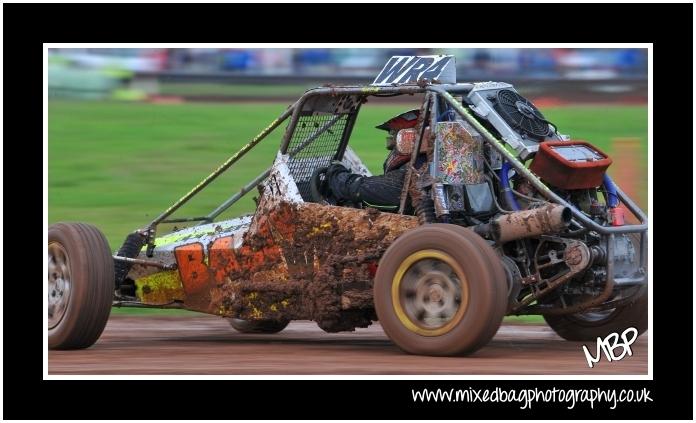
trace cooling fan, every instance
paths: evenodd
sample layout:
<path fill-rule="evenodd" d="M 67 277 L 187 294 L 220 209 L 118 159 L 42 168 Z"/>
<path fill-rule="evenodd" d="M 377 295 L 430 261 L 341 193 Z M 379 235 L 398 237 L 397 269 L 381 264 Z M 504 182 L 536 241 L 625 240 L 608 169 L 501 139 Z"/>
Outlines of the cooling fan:
<path fill-rule="evenodd" d="M 520 95 L 516 92 L 508 89 L 502 89 L 497 92 L 497 100 L 494 106 L 498 112 L 509 125 L 515 129 L 529 136 L 540 139 L 547 137 L 550 132 L 550 128 L 549 123 L 542 114 L 531 102 Z"/>

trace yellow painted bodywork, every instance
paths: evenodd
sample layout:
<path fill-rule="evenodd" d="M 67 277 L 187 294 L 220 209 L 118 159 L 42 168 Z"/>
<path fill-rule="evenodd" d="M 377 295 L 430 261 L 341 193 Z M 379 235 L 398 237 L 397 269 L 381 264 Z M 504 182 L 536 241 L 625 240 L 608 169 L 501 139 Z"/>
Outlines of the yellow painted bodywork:
<path fill-rule="evenodd" d="M 210 230 L 205 229 L 200 231 L 189 233 L 184 233 L 176 232 L 156 238 L 155 244 L 159 246 L 171 244 L 184 239 L 191 239 L 194 243 L 197 238 L 210 234 Z M 141 251 L 146 251 L 147 247 L 146 245 L 142 247 Z"/>
<path fill-rule="evenodd" d="M 184 301 L 185 295 L 180 277 L 177 270 L 169 271 L 160 272 L 140 278 L 135 281 L 136 289 L 136 295 L 143 303 L 150 304 L 166 304 L 175 301 Z"/>

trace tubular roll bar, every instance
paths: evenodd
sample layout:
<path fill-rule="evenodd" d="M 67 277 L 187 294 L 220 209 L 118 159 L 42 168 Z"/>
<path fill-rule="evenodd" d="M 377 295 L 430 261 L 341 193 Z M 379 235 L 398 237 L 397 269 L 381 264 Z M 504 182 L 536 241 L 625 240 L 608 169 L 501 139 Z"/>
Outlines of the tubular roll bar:
<path fill-rule="evenodd" d="M 270 173 L 270 168 L 262 173 L 223 203 L 209 214 L 205 216 L 187 218 L 167 219 L 172 214 L 227 170 L 236 162 L 273 131 L 290 116 L 291 118 L 289 129 L 293 129 L 299 119 L 302 107 L 309 98 L 321 95 L 362 95 L 417 94 L 426 92 L 425 86 L 413 85 L 378 87 L 364 86 L 342 87 L 324 87 L 311 89 L 307 91 L 266 128 L 197 185 L 168 208 L 150 223 L 145 229 L 152 237 L 158 224 L 162 223 L 195 222 L 211 221 L 263 181 Z M 454 91 L 465 90 L 470 90 L 473 85 L 469 84 L 449 84 L 444 86 Z M 281 146 L 281 151 L 285 155 L 293 130 L 285 132 Z M 305 147 L 313 138 L 312 138 L 301 145 Z M 324 131 L 319 130 L 314 137 L 319 135 Z M 298 148 L 291 155 L 302 149 Z"/>
<path fill-rule="evenodd" d="M 271 166 L 243 187 L 236 193 L 209 214 L 202 220 L 209 221 L 213 220 L 246 194 L 255 188 L 267 178 L 272 171 L 273 166 Z M 336 122 L 341 116 L 337 115 L 320 128 L 318 129 L 293 150 L 288 153 L 291 158 L 293 156 L 302 150 Z"/>
<path fill-rule="evenodd" d="M 149 224 L 148 228 L 153 228 L 157 225 L 162 222 L 193 197 L 228 169 L 231 165 L 235 163 L 274 130 L 284 121 L 289 117 L 297 104 L 297 102 L 286 110 L 266 128 L 221 165 L 191 190 L 173 204 Z"/>
<path fill-rule="evenodd" d="M 300 117 L 302 106 L 308 99 L 315 96 L 326 95 L 336 96 L 345 95 L 362 95 L 367 96 L 371 95 L 408 94 L 426 93 L 426 89 L 418 85 L 405 85 L 393 87 L 389 86 L 383 87 L 364 86 L 344 87 L 328 87 L 316 88 L 306 91 L 296 104 L 301 107 L 296 107 L 293 112 L 289 128 L 293 130 Z M 280 149 L 281 153 L 285 154 L 289 145 L 293 131 L 287 131 L 284 136 Z"/>
<path fill-rule="evenodd" d="M 150 223 L 145 230 L 149 237 L 148 246 L 154 241 L 154 235 L 157 225 L 161 223 L 196 222 L 211 222 L 233 204 L 264 181 L 270 174 L 272 167 L 268 168 L 206 216 L 170 219 L 167 218 L 222 174 L 290 117 L 290 123 L 283 137 L 280 149 L 281 153 L 293 155 L 301 150 L 334 123 L 336 119 L 330 121 L 319 129 L 293 151 L 287 152 L 294 128 L 299 120 L 304 103 L 312 97 L 324 95 L 338 96 L 343 95 L 355 95 L 370 96 L 433 93 L 441 97 L 463 118 L 472 125 L 481 133 L 488 144 L 509 161 L 515 170 L 528 179 L 548 200 L 568 207 L 575 218 L 591 229 L 602 234 L 613 234 L 641 232 L 641 261 L 643 261 L 646 245 L 647 218 L 640 208 L 617 186 L 617 194 L 620 199 L 640 222 L 640 224 L 614 227 L 607 227 L 599 225 L 552 191 L 544 184 L 505 148 L 503 144 L 474 118 L 466 108 L 452 97 L 451 93 L 466 94 L 474 88 L 474 84 L 465 83 L 461 84 L 382 86 L 321 87 L 308 90 L 267 127 L 192 189 L 173 204 Z M 437 101 L 430 103 L 437 108 Z"/>

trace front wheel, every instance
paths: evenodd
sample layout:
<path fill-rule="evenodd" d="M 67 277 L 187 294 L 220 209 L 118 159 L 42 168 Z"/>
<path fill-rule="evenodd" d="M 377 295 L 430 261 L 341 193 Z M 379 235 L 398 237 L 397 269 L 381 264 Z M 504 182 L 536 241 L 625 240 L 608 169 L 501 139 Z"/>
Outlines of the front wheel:
<path fill-rule="evenodd" d="M 380 262 L 375 279 L 374 292 L 375 309 L 386 335 L 402 349 L 409 353 L 440 356 L 472 353 L 488 343 L 497 331 L 505 314 L 507 303 L 507 283 L 500 259 L 492 248 L 474 232 L 454 225 L 442 224 L 429 224 L 407 232 L 398 238 L 386 251 Z"/>
<path fill-rule="evenodd" d="M 95 226 L 81 223 L 59 223 L 48 227 L 48 344 L 50 349 L 77 349 L 86 348 L 94 344 L 103 331 L 110 313 L 114 292 L 114 264 L 110 249 L 105 237 Z"/>

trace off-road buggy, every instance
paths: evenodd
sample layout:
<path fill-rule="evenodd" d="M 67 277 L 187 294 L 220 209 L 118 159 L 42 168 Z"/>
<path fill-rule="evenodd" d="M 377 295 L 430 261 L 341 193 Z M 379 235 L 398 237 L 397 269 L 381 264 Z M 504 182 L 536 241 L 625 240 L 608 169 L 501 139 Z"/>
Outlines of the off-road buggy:
<path fill-rule="evenodd" d="M 457 83 L 452 74 L 453 58 L 449 56 L 393 57 L 370 86 L 329 86 L 309 90 L 257 136 L 189 192 L 142 229 L 132 232 L 114 255 L 100 230 L 84 223 L 57 223 L 48 230 L 48 328 L 50 349 L 88 348 L 101 336 L 112 306 L 182 308 L 229 318 L 233 327 L 243 332 L 275 333 L 295 319 L 314 320 L 326 332 L 349 331 L 379 320 L 388 337 L 406 352 L 433 355 L 450 355 L 475 352 L 493 337 L 505 315 L 541 315 L 563 339 L 589 340 L 634 326 L 642 333 L 647 329 L 647 217 L 605 174 L 612 159 L 591 144 L 561 135 L 534 105 L 506 82 Z M 422 99 L 417 126 L 397 134 L 399 152 L 411 154 L 399 209 L 388 213 L 354 204 L 339 204 L 327 190 L 324 171 L 332 161 L 341 160 L 352 172 L 371 175 L 350 145 L 352 129 L 361 108 L 372 97 L 409 96 Z M 274 164 L 205 216 L 175 218 L 171 215 L 287 120 L 284 135 Z M 231 220 L 215 221 L 218 216 L 242 196 L 258 188 L 256 213 Z M 192 225 L 167 234 L 157 234 L 158 226 L 167 222 Z M 427 154 L 427 163 L 417 169 L 413 164 L 417 154 Z M 638 224 L 625 224 L 624 214 L 634 217 Z"/>

